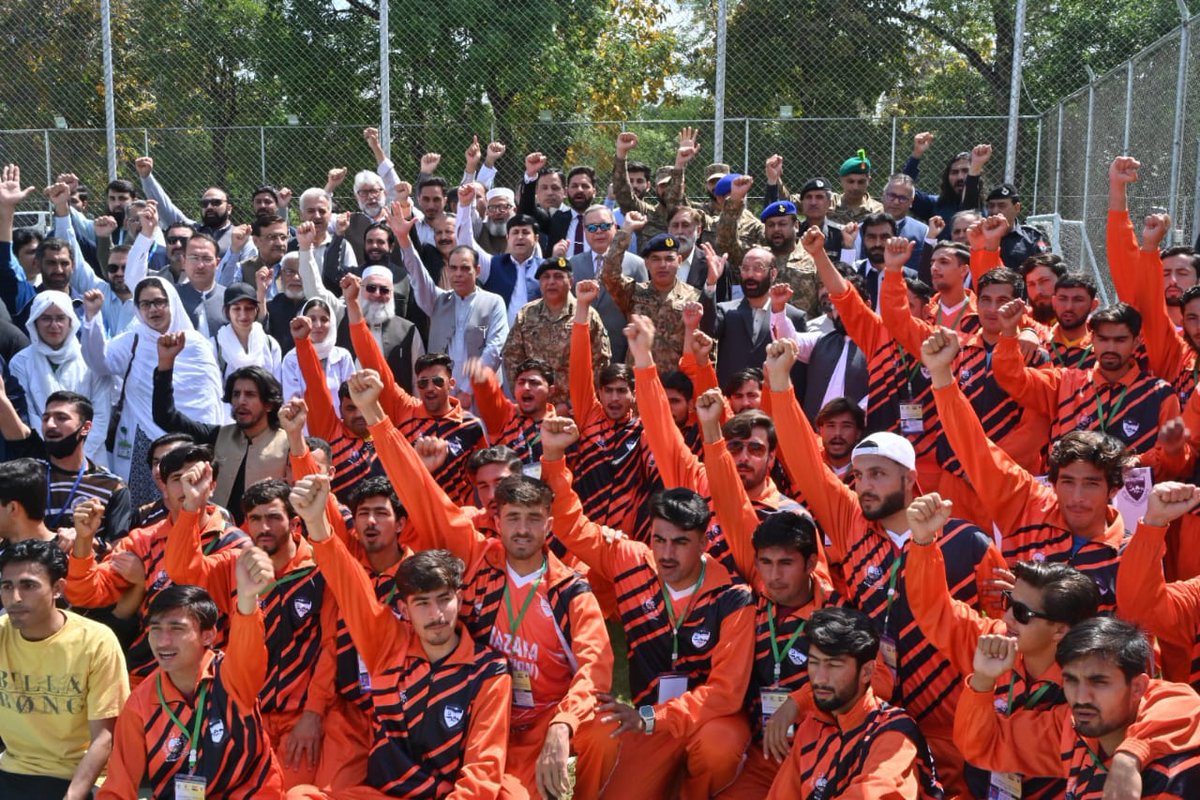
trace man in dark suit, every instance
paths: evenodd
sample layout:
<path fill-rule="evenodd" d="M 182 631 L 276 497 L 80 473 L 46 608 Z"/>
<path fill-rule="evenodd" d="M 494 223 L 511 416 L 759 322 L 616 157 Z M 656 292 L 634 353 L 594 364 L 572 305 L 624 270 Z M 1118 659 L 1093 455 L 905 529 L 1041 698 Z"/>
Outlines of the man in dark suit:
<path fill-rule="evenodd" d="M 751 367 L 761 368 L 765 361 L 767 345 L 772 341 L 770 297 L 768 293 L 778 274 L 770 251 L 761 247 L 754 247 L 746 252 L 741 265 L 743 299 L 717 303 L 706 290 L 701 293 L 702 310 L 701 330 L 716 340 L 718 384 L 722 386 L 737 373 Z M 806 329 L 805 313 L 790 304 L 783 311 L 798 331 Z M 798 385 L 798 392 L 804 387 L 802 380 Z M 723 262 L 719 269 L 725 272 Z M 803 375 L 802 367 L 798 375 Z"/>
<path fill-rule="evenodd" d="M 474 202 L 475 188 L 468 183 L 458 189 L 459 202 L 456 219 L 456 237 L 459 245 L 471 247 L 476 253 L 480 267 L 479 284 L 486 290 L 502 297 L 506 304 L 508 322 L 511 328 L 520 309 L 526 304 L 541 297 L 540 286 L 534 276 L 541 260 L 537 249 L 539 226 L 533 217 L 518 213 L 506 222 L 508 245 L 506 252 L 499 256 L 492 256 L 480 247 L 475 238 L 469 212 L 470 204 Z"/>
<path fill-rule="evenodd" d="M 704 215 L 698 209 L 688 206 L 681 206 L 673 210 L 668 221 L 668 233 L 679 241 L 679 251 L 681 262 L 681 270 L 686 268 L 685 282 L 704 293 L 709 276 L 708 260 L 705 252 L 699 245 L 704 229 Z M 731 300 L 732 280 L 729 270 L 723 270 L 717 279 L 713 302 L 719 303 Z"/>
<path fill-rule="evenodd" d="M 860 230 L 864 251 L 867 257 L 854 264 L 855 272 L 863 279 L 868 298 L 873 309 L 878 311 L 879 288 L 883 274 L 884 254 L 888 239 L 897 235 L 896 221 L 885 213 L 872 213 L 863 219 Z M 904 272 L 904 279 L 917 279 L 918 275 L 916 271 L 906 266 Z"/>
<path fill-rule="evenodd" d="M 215 281 L 218 262 L 218 243 L 205 233 L 194 233 L 187 243 L 183 265 L 183 270 L 189 282 L 178 286 L 178 294 L 182 305 L 198 332 L 205 336 L 213 336 L 226 322 L 223 306 L 224 287 Z"/>
<path fill-rule="evenodd" d="M 546 167 L 546 157 L 540 153 L 531 153 L 526 158 L 526 171 L 518 204 L 518 213 L 533 217 L 537 222 L 543 235 L 541 243 L 544 255 L 549 255 L 557 242 L 566 239 L 569 243 L 566 257 L 573 257 L 587 251 L 582 214 L 593 204 L 596 195 L 595 184 L 595 170 L 588 166 L 576 166 L 566 174 L 566 195 L 570 210 L 547 211 L 536 202 L 537 185 Z"/>
<path fill-rule="evenodd" d="M 613 363 L 624 363 L 627 352 L 627 343 L 623 331 L 628 321 L 608 293 L 602 282 L 604 256 L 615 235 L 617 228 L 612 210 L 602 205 L 596 205 L 584 211 L 584 233 L 590 251 L 579 254 L 570 259 L 572 279 L 577 283 L 583 280 L 600 280 L 600 293 L 592 305 L 599 315 L 609 336 Z M 622 274 L 639 282 L 645 282 L 649 280 L 643 259 L 625 250 L 623 255 Z"/>
<path fill-rule="evenodd" d="M 350 326 L 359 319 L 364 319 L 381 350 L 398 384 L 412 393 L 415 361 L 425 353 L 423 338 L 413 323 L 397 315 L 392 298 L 394 288 L 390 271 L 386 266 L 375 265 L 365 269 L 360 284 L 345 293 L 347 311 L 338 327 L 337 344 L 357 356 L 350 333 Z"/>

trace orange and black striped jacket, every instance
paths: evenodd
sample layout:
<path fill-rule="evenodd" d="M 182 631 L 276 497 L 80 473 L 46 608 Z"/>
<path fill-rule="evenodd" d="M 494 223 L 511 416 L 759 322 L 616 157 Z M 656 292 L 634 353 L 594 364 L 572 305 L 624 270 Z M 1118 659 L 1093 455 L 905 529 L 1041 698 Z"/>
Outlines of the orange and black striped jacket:
<path fill-rule="evenodd" d="M 1105 753 L 1097 740 L 1079 736 L 1074 729 L 1070 708 L 1065 704 L 1043 711 L 1018 711 L 1007 717 L 993 712 L 993 692 L 976 692 L 967 685 L 961 695 L 955 715 L 954 741 L 970 761 L 992 770 L 1037 775 L 1062 775 L 1067 781 L 1066 797 L 1076 800 L 1101 800 L 1112 754 Z M 1142 798 L 1189 800 L 1200 795 L 1200 697 L 1187 685 L 1151 679 L 1134 721 L 1126 730 L 1126 738 L 1116 750 L 1136 757 L 1142 766 Z"/>
<path fill-rule="evenodd" d="M 332 609 L 323 603 L 326 592 L 324 575 L 316 568 L 308 541 L 297 534 L 296 553 L 283 571 L 277 574 L 274 583 L 260 598 L 267 633 L 268 659 L 267 676 L 259 698 L 262 711 L 267 713 L 309 710 L 323 716 L 332 698 L 333 674 L 316 675 L 324 629 L 332 630 L 337 624 Z M 204 555 L 198 545 L 198 516 L 183 509 L 168 537 L 165 559 L 167 572 L 175 582 L 199 585 L 207 590 L 222 613 L 230 614 L 236 604 L 236 552 L 229 551 L 211 556 Z"/>
<path fill-rule="evenodd" d="M 1186 682 L 1200 690 L 1200 577 L 1167 583 L 1163 573 L 1167 528 L 1149 525 L 1141 520 L 1122 557 L 1117 576 L 1117 609 L 1120 616 L 1139 625 L 1165 642 L 1187 650 L 1191 654 L 1189 674 L 1168 677 Z"/>
<path fill-rule="evenodd" d="M 930 546 L 912 548 L 909 555 L 907 585 L 910 606 L 919 627 L 937 649 L 947 656 L 959 674 L 970 675 L 978 639 L 984 635 L 1010 633 L 1003 621 L 985 616 L 951 597 L 946 582 L 946 565 L 940 549 Z M 1018 709 L 1044 710 L 1065 704 L 1066 698 L 1062 686 L 1061 670 L 1055 663 L 1042 675 L 1035 677 L 1029 674 L 1022 654 L 1018 653 L 1015 667 L 995 687 L 994 713 L 1009 714 Z M 1026 776 L 1022 783 L 1022 798 L 1029 800 L 1056 800 L 1064 795 L 1066 784 L 1062 779 Z M 974 797 L 987 797 L 991 772 L 967 763 L 964 778 Z"/>
<path fill-rule="evenodd" d="M 128 800 L 136 797 L 143 781 L 148 782 L 155 798 L 173 798 L 175 775 L 187 774 L 190 745 L 188 737 L 197 714 L 203 715 L 195 774 L 206 779 L 206 796 L 234 800 L 280 799 L 283 795 L 283 777 L 263 725 L 257 697 L 263 685 L 267 659 L 266 636 L 261 612 L 246 616 L 236 612 L 230 618 L 228 646 L 224 652 L 208 651 L 204 657 L 196 693 L 190 700 L 181 693 L 164 671 L 156 669 L 133 691 L 117 720 L 107 778 L 97 796 L 102 800 Z M 175 725 L 158 697 L 159 685 L 167 706 L 188 731 L 187 735 Z M 207 688 L 204 709 L 194 707 L 202 686 Z"/>
<path fill-rule="evenodd" d="M 1095 356 L 1092 345 L 1090 332 L 1086 332 L 1077 340 L 1070 340 L 1063 334 L 1060 326 L 1056 322 L 1050 330 L 1048 338 L 1043 343 L 1050 357 L 1048 365 L 1061 368 L 1089 369 L 1095 365 Z"/>
<path fill-rule="evenodd" d="M 768 800 L 790 800 L 794 798 L 911 798 L 915 800 L 940 800 L 945 795 L 936 777 L 932 754 L 918 726 L 905 711 L 878 700 L 869 687 L 847 713 L 835 716 L 820 712 L 809 713 L 798 725 L 794 745 L 771 786 Z"/>
<path fill-rule="evenodd" d="M 66 598 L 72 605 L 85 608 L 98 608 L 115 604 L 131 585 L 120 575 L 112 569 L 111 560 L 117 553 L 132 552 L 141 560 L 146 578 L 146 593 L 141 603 L 139 633 L 126 654 L 127 666 L 134 685 L 154 671 L 157 665 L 146 638 L 145 617 L 150 604 L 159 592 L 174 584 L 168 573 L 165 561 L 168 531 L 173 527 L 170 518 L 165 518 L 148 527 L 137 529 L 117 542 L 104 560 L 97 564 L 94 557 L 83 559 L 70 556 L 68 566 L 68 576 L 65 591 Z M 200 533 L 200 546 L 207 556 L 230 550 L 239 550 L 250 543 L 246 535 L 229 521 L 217 507 L 209 505 Z M 223 643 L 227 626 L 223 616 L 218 622 L 217 646 Z"/>
<path fill-rule="evenodd" d="M 431 478 L 413 448 L 396 430 L 387 418 L 370 429 L 379 444 L 380 456 L 390 476 L 408 476 L 408 481 L 394 480 L 398 493 L 408 512 L 412 535 L 420 548 L 445 548 L 465 562 L 460 616 L 470 634 L 480 643 L 490 642 L 508 582 L 507 559 L 502 541 L 476 529 L 469 515 L 458 508 Z M 600 608 L 585 578 L 563 564 L 552 551 L 545 549 L 547 597 L 567 660 L 575 671 L 566 695 L 558 701 L 554 721 L 566 722 L 573 731 L 593 715 L 596 692 L 608 692 L 611 688 L 613 653 Z"/>
<path fill-rule="evenodd" d="M 396 618 L 391 610 L 377 600 L 369 579 L 337 536 L 313 544 L 314 556 L 326 575 L 366 670 L 371 690 L 373 743 L 368 757 L 367 785 L 393 798 L 442 797 L 456 791 L 465 797 L 497 797 L 504 771 L 511 706 L 511 681 L 503 655 L 459 630 L 457 648 L 438 662 L 431 662 L 408 622 Z"/>
<path fill-rule="evenodd" d="M 1052 420 L 1050 434 L 1051 441 L 1073 430 L 1101 431 L 1123 442 L 1144 466 L 1152 467 L 1156 482 L 1185 474 L 1189 467 L 1190 455 L 1170 456 L 1157 444 L 1158 431 L 1162 425 L 1180 415 L 1180 403 L 1177 395 L 1167 383 L 1134 365 L 1115 383 L 1108 382 L 1101 374 L 1098 365 L 1088 369 L 1030 368 L 1023 364 L 1016 337 L 1002 336 L 993 353 L 993 368 L 998 382 L 1009 395 L 1020 400 L 1027 410 L 1049 416 Z"/>
<path fill-rule="evenodd" d="M 579 497 L 571 488 L 571 475 L 564 460 L 543 460 L 543 478 L 556 494 L 552 512 L 555 535 L 592 570 L 615 585 L 619 611 L 628 642 L 631 692 L 634 705 L 655 704 L 656 725 L 674 737 L 688 737 L 710 719 L 737 713 L 743 705 L 753 659 L 753 604 L 749 588 L 733 583 L 727 570 L 715 559 L 706 556 L 702 581 L 675 633 L 664 600 L 666 589 L 649 546 L 628 539 L 606 544 L 599 527 L 584 515 Z M 688 674 L 688 690 L 682 695 L 662 704 L 656 704 L 660 676 L 672 672 Z M 678 660 L 672 661 L 672 648 L 677 641 Z"/>
<path fill-rule="evenodd" d="M 458 399 L 450 396 L 448 413 L 439 417 L 431 417 L 421 401 L 399 386 L 366 322 L 361 320 L 350 327 L 352 341 L 362 367 L 378 372 L 384 385 L 380 401 L 385 411 L 402 433 L 412 442 L 422 436 L 432 436 L 447 440 L 449 452 L 446 461 L 434 474 L 434 478 L 456 502 L 466 505 L 475 501 L 475 492 L 465 465 L 473 452 L 487 445 L 483 426 L 477 418 L 462 407 Z"/>
<path fill-rule="evenodd" d="M 596 395 L 592 366 L 589 326 L 575 324 L 572 328 L 569 386 L 573 417 L 580 431 L 580 438 L 568 453 L 571 470 L 576 476 L 575 487 L 583 502 L 585 513 L 596 523 L 621 530 L 633 538 L 648 541 L 649 532 L 648 499 L 663 486 L 646 437 L 643 420 L 632 415 L 620 421 L 609 420 Z"/>
<path fill-rule="evenodd" d="M 473 384 L 475 400 L 490 446 L 507 446 L 515 451 L 524 466 L 539 465 L 541 453 L 540 432 L 540 420 L 522 414 L 516 404 L 505 396 L 495 373 L 489 373 L 486 381 Z M 545 410 L 545 416 L 555 416 L 554 407 L 547 402 Z"/>
<path fill-rule="evenodd" d="M 328 442 L 332 451 L 332 461 L 335 471 L 331 484 L 332 491 L 345 503 L 350 493 L 359 482 L 367 477 L 382 474 L 382 469 L 377 466 L 373 443 L 354 434 L 341 420 L 337 412 L 315 349 L 308 338 L 296 341 L 297 360 L 305 383 L 305 399 L 308 410 L 307 426 L 310 433 Z"/>
<path fill-rule="evenodd" d="M 941 303 L 941 294 L 936 292 L 927 307 L 926 316 L 935 327 L 946 328 L 961 334 L 967 335 L 977 332 L 981 326 L 976 308 L 976 297 L 970 289 L 964 289 L 965 297 L 962 305 L 954 312 L 950 313 L 946 312 Z"/>
<path fill-rule="evenodd" d="M 908 556 L 913 547 L 908 541 L 900 548 L 878 523 L 866 520 L 856 495 L 830 470 L 823 466 L 796 474 L 811 512 L 828 537 L 827 557 L 831 563 L 841 562 L 848 593 L 847 599 L 877 622 L 882 634 L 894 640 L 898 654 L 893 701 L 912 715 L 928 736 L 950 737 L 952 712 L 960 687 L 960 675 L 946 655 L 938 651 L 919 629 L 909 606 L 906 577 Z M 979 587 L 992 578 L 994 568 L 1004 566 L 1003 558 L 989 537 L 972 524 L 952 518 L 938 542 L 949 568 L 947 578 L 953 598 L 977 606 Z M 791 463 L 820 464 L 818 440 L 790 390 L 771 393 L 780 446 Z"/>
<path fill-rule="evenodd" d="M 1055 491 L 1041 483 L 986 437 L 977 417 L 957 386 L 953 384 L 933 390 L 949 441 L 963 463 L 972 485 L 987 488 L 977 494 L 1000 532 L 1002 553 L 1009 564 L 1027 560 L 1065 562 L 1092 578 L 1100 589 L 1102 610 L 1111 610 L 1115 607 L 1117 566 L 1126 540 L 1125 524 L 1118 511 L 1110 505 L 1107 510 L 1106 527 L 1101 536 L 1087 541 L 1078 540 L 1065 521 Z"/>

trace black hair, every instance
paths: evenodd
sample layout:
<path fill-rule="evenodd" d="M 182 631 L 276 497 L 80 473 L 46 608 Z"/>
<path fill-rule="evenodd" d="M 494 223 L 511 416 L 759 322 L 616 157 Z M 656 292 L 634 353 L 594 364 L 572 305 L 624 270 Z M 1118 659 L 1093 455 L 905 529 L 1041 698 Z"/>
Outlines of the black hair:
<path fill-rule="evenodd" d="M 945 240 L 937 243 L 933 248 L 931 252 L 935 255 L 942 250 L 949 250 L 959 261 L 962 266 L 969 265 L 971 257 L 969 247 L 954 241 Z"/>
<path fill-rule="evenodd" d="M 648 165 L 639 161 L 632 160 L 626 162 L 626 171 L 629 176 L 635 173 L 641 173 L 645 175 L 647 180 L 649 181 L 651 177 L 651 171 Z"/>
<path fill-rule="evenodd" d="M 331 464 L 333 460 L 333 451 L 330 443 L 324 439 L 319 437 L 309 436 L 304 439 L 306 444 L 311 451 L 319 451 L 325 454 L 326 460 Z"/>
<path fill-rule="evenodd" d="M 449 374 L 453 375 L 454 363 L 448 354 L 444 353 L 425 353 L 415 361 L 412 375 L 417 376 L 429 369 L 435 367 L 443 367 Z"/>
<path fill-rule="evenodd" d="M 664 520 L 683 530 L 696 533 L 704 537 L 713 514 L 704 498 L 692 490 L 684 488 L 672 488 L 659 491 L 650 500 L 650 517 Z"/>
<path fill-rule="evenodd" d="M 512 473 L 520 473 L 522 469 L 522 462 L 520 456 L 512 449 L 503 445 L 496 445 L 474 451 L 467 459 L 466 468 L 468 475 L 473 479 L 478 471 L 485 466 L 496 464 L 507 466 Z"/>
<path fill-rule="evenodd" d="M 69 244 L 66 240 L 53 236 L 49 236 L 42 240 L 38 246 L 35 255 L 36 261 L 40 264 L 44 258 L 47 252 L 58 252 L 63 251 L 67 252 L 73 264 L 74 258 L 73 252 Z"/>
<path fill-rule="evenodd" d="M 397 519 L 407 517 L 407 512 L 397 495 L 389 478 L 377 475 L 366 478 L 356 483 L 349 496 L 348 503 L 352 513 L 357 513 L 358 508 L 365 499 L 375 497 L 382 497 L 386 498 Z"/>
<path fill-rule="evenodd" d="M 1149 643 L 1141 630 L 1133 624 L 1117 618 L 1105 616 L 1088 619 L 1072 627 L 1058 644 L 1056 651 L 1056 660 L 1061 668 L 1085 658 L 1097 656 L 1114 663 L 1121 671 L 1128 681 L 1151 670 L 1152 653 Z"/>
<path fill-rule="evenodd" d="M 272 429 L 279 427 L 278 413 L 284 401 L 282 387 L 279 381 L 270 373 L 260 366 L 249 366 L 239 368 L 232 372 L 226 380 L 223 401 L 231 404 L 235 382 L 242 380 L 249 380 L 255 383 L 260 399 L 267 408 L 268 423 Z"/>
<path fill-rule="evenodd" d="M 1096 283 L 1088 276 L 1077 273 L 1069 273 L 1059 278 L 1055 285 L 1055 290 L 1064 289 L 1082 289 L 1086 291 L 1091 299 L 1095 299 L 1098 293 L 1098 289 Z"/>
<path fill-rule="evenodd" d="M 1110 489 L 1123 486 L 1124 469 L 1130 464 L 1130 455 L 1125 446 L 1120 440 L 1099 431 L 1085 431 L 1075 430 L 1066 433 L 1051 444 L 1047 459 L 1048 477 L 1052 484 L 1056 482 L 1061 468 L 1071 463 L 1084 462 L 1092 464 L 1103 472 Z"/>
<path fill-rule="evenodd" d="M 186 227 L 192 230 L 192 234 L 185 246 L 185 252 L 189 252 L 191 247 L 196 243 L 205 243 L 212 246 L 214 252 L 219 258 L 221 253 L 221 247 L 214 237 L 206 233 L 198 231 L 184 224 L 178 223 L 167 228 Z"/>
<path fill-rule="evenodd" d="M 24 227 L 13 229 L 13 235 L 12 250 L 14 255 L 21 249 L 32 243 L 36 249 L 44 239 L 44 235 L 39 231 L 33 228 Z"/>
<path fill-rule="evenodd" d="M 778 511 L 767 515 L 757 526 L 752 536 L 752 545 L 756 551 L 772 547 L 780 547 L 798 550 L 805 559 L 817 554 L 817 539 L 818 533 L 814 522 L 808 515 L 789 511 Z"/>
<path fill-rule="evenodd" d="M 465 566 L 463 562 L 445 549 L 420 551 L 400 562 L 395 574 L 395 581 L 398 597 L 403 601 L 415 594 L 432 592 L 446 587 L 454 592 L 461 588 Z"/>
<path fill-rule="evenodd" d="M 82 422 L 91 422 L 94 418 L 94 408 L 90 399 L 83 395 L 72 391 L 58 390 L 48 395 L 45 401 L 45 407 L 58 403 L 69 403 L 74 407 L 74 411 L 78 414 Z"/>
<path fill-rule="evenodd" d="M 871 226 L 887 225 L 893 237 L 897 235 L 897 222 L 889 215 L 882 212 L 877 212 L 866 215 L 860 223 L 859 229 L 862 235 L 865 235 L 866 229 Z"/>
<path fill-rule="evenodd" d="M 866 427 L 866 416 L 861 406 L 845 397 L 839 397 L 831 400 L 822 407 L 818 412 L 815 419 L 816 424 L 819 425 L 829 418 L 842 415 L 850 415 L 853 419 L 855 426 L 862 432 Z"/>
<path fill-rule="evenodd" d="M 282 224 L 286 226 L 287 220 L 277 215 L 265 214 L 256 217 L 251 224 L 253 236 L 262 236 L 262 230 L 273 225 Z"/>
<path fill-rule="evenodd" d="M 289 518 L 296 517 L 296 512 L 290 501 L 291 487 L 287 482 L 277 478 L 268 478 L 257 482 L 245 488 L 241 498 L 241 507 L 244 514 L 248 514 L 255 507 L 268 504 L 278 500 L 282 501 Z"/>
<path fill-rule="evenodd" d="M 424 189 L 428 187 L 440 188 L 444 194 L 448 191 L 449 184 L 445 178 L 438 176 L 430 176 L 420 181 L 417 186 L 417 196 Z"/>
<path fill-rule="evenodd" d="M 472 266 L 479 267 L 479 259 L 478 254 L 472 246 L 468 245 L 458 245 L 449 253 L 449 257 L 452 257 L 456 254 L 461 252 L 469 254 Z"/>
<path fill-rule="evenodd" d="M 146 453 L 146 462 L 148 466 L 153 466 L 153 453 L 158 449 L 164 446 L 177 443 L 190 445 L 195 444 L 195 440 L 190 434 L 179 432 L 172 432 L 159 437 L 152 441 Z"/>
<path fill-rule="evenodd" d="M 732 395 L 747 383 L 752 382 L 758 383 L 761 388 L 764 384 L 764 376 L 761 369 L 754 367 L 748 367 L 737 372 L 728 378 L 723 389 L 723 394 L 728 397 Z"/>
<path fill-rule="evenodd" d="M 774 452 L 778 443 L 776 428 L 771 417 L 760 409 L 747 409 L 733 416 L 722 425 L 722 435 L 727 440 L 737 440 L 750 438 L 754 429 L 759 428 L 765 429 L 767 436 L 769 451 Z"/>
<path fill-rule="evenodd" d="M 980 295 L 986 287 L 994 285 L 1009 286 L 1013 289 L 1014 300 L 1024 297 L 1024 279 L 1020 274 L 1006 267 L 998 267 L 985 272 L 979 279 L 976 293 Z"/>
<path fill-rule="evenodd" d="M 521 361 L 514 370 L 512 380 L 514 381 L 522 374 L 526 372 L 533 371 L 541 375 L 549 385 L 554 385 L 555 380 L 555 376 L 553 368 L 549 363 L 544 360 L 536 358 L 528 358 Z"/>
<path fill-rule="evenodd" d="M 549 510 L 554 498 L 554 494 L 548 485 L 540 480 L 520 473 L 507 476 L 496 485 L 495 498 L 498 508 L 505 505 L 536 506 Z"/>
<path fill-rule="evenodd" d="M 185 584 L 174 584 L 157 593 L 150 602 L 146 616 L 146 625 L 152 624 L 157 617 L 171 611 L 182 609 L 197 622 L 201 632 L 216 629 L 218 617 L 218 609 L 210 594 L 204 589 L 198 586 Z"/>
<path fill-rule="evenodd" d="M 52 584 L 66 578 L 68 571 L 68 557 L 55 540 L 47 541 L 35 539 L 27 539 L 12 543 L 0 551 L 0 572 L 9 565 L 15 563 L 31 563 L 40 564 L 46 571 Z"/>
<path fill-rule="evenodd" d="M 611 363 L 601 369 L 598 376 L 598 385 L 602 387 L 620 381 L 626 382 L 632 392 L 635 388 L 635 383 L 634 372 L 627 364 L 621 363 Z"/>
<path fill-rule="evenodd" d="M 905 278 L 906 289 L 927 303 L 932 299 L 933 293 L 933 288 L 920 279 L 910 278 Z"/>
<path fill-rule="evenodd" d="M 672 370 L 661 375 L 661 382 L 664 390 L 673 390 L 678 392 L 690 401 L 694 398 L 695 391 L 693 381 L 685 374 L 679 370 Z"/>
<path fill-rule="evenodd" d="M 1160 254 L 1160 259 L 1164 260 L 1176 256 L 1188 256 L 1190 259 L 1190 264 L 1198 279 L 1200 276 L 1200 255 L 1191 247 L 1184 245 L 1180 245 L 1164 249 Z"/>
<path fill-rule="evenodd" d="M 1095 333 L 1099 325 L 1108 324 L 1125 325 L 1133 336 L 1136 337 L 1140 334 L 1142 326 L 1142 317 L 1138 310 L 1129 304 L 1119 302 L 1096 311 L 1092 314 L 1089 320 L 1089 330 Z"/>
<path fill-rule="evenodd" d="M 48 488 L 47 468 L 43 463 L 31 458 L 20 458 L 0 463 L 0 505 L 15 501 L 22 507 L 27 517 L 31 520 L 41 522 L 45 517 Z"/>
<path fill-rule="evenodd" d="M 170 475 L 181 470 L 188 465 L 196 463 L 208 463 L 212 466 L 214 478 L 216 477 L 219 465 L 214 462 L 213 450 L 209 445 L 193 444 L 173 449 L 163 456 L 159 463 L 159 471 L 160 477 L 164 483 L 169 479 Z"/>
<path fill-rule="evenodd" d="M 963 161 L 967 161 L 969 166 L 971 156 L 969 152 L 964 151 L 956 154 L 946 164 L 941 174 L 939 199 L 943 202 L 948 201 L 951 197 L 955 197 L 956 193 L 954 188 L 950 181 L 950 172 L 953 165 L 958 162 Z"/>
<path fill-rule="evenodd" d="M 1072 626 L 1097 615 L 1101 600 L 1100 590 L 1091 578 L 1064 562 L 1032 561 L 1022 561 L 1014 565 L 1012 570 L 1016 579 L 1025 582 L 1042 593 L 1043 612 L 1054 621 L 1064 623 Z"/>
<path fill-rule="evenodd" d="M 269 194 L 278 206 L 279 200 L 278 190 L 274 186 L 268 185 L 261 185 L 252 192 L 251 199 L 259 195 L 264 194 Z"/>
<path fill-rule="evenodd" d="M 535 236 L 540 234 L 540 228 L 536 219 L 529 215 L 518 213 L 507 220 L 505 227 L 506 233 L 510 232 L 513 228 L 522 226 L 531 228 Z"/>
<path fill-rule="evenodd" d="M 397 243 L 393 232 L 385 221 L 377 221 L 367 226 L 363 233 L 363 237 L 362 241 L 365 243 L 369 233 L 374 230 L 380 230 L 384 232 L 390 247 L 394 247 Z"/>
<path fill-rule="evenodd" d="M 596 173 L 593 167 L 585 165 L 579 165 L 570 169 L 566 176 L 565 183 L 569 183 L 576 175 L 586 175 L 594 186 L 596 182 Z"/>
<path fill-rule="evenodd" d="M 858 610 L 845 607 L 829 607 L 817 610 L 809 617 L 806 633 L 811 647 L 815 647 L 828 656 L 852 656 L 859 667 L 876 659 L 879 645 L 879 635 L 872 620 L 864 613 Z"/>
<path fill-rule="evenodd" d="M 1064 277 L 1069 270 L 1060 255 L 1053 253 L 1040 253 L 1025 258 L 1020 265 L 1018 270 L 1023 278 L 1036 269 L 1044 267 L 1048 269 L 1058 278 Z"/>
<path fill-rule="evenodd" d="M 138 193 L 135 185 L 132 181 L 125 179 L 114 179 L 107 184 L 106 191 L 118 192 L 130 194 L 133 197 L 137 197 Z M 86 187 L 80 185 L 79 192 L 82 197 L 86 194 Z"/>

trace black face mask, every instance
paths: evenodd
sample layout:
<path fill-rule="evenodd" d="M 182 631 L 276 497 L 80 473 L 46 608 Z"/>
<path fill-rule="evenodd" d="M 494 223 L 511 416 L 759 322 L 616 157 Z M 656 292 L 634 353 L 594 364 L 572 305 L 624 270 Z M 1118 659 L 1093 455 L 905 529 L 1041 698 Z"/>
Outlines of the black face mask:
<path fill-rule="evenodd" d="M 86 435 L 81 435 L 79 429 L 67 436 L 57 440 L 44 440 L 44 446 L 48 457 L 61 459 L 71 456 L 76 450 L 82 440 L 86 438 Z"/>

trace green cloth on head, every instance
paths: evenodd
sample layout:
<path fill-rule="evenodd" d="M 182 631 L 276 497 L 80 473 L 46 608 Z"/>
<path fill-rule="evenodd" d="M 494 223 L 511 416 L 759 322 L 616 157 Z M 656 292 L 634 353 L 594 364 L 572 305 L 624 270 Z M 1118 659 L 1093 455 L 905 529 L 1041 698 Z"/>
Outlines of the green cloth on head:
<path fill-rule="evenodd" d="M 864 149 L 858 149 L 856 155 L 844 161 L 839 170 L 839 175 L 844 176 L 850 174 L 870 174 L 871 170 L 871 163 L 867 157 Z"/>

